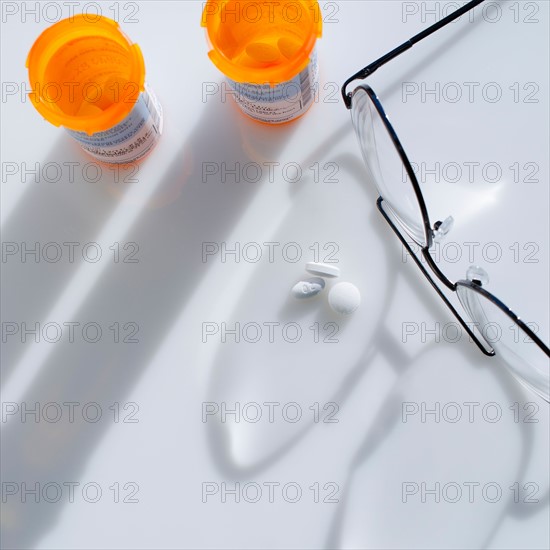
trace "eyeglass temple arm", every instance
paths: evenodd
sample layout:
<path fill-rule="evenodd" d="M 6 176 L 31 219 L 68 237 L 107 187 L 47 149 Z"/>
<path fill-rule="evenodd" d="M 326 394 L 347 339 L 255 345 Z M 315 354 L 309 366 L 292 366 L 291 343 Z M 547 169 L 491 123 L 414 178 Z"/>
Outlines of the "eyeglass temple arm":
<path fill-rule="evenodd" d="M 415 44 L 451 22 L 458 18 L 484 1 L 485 0 L 473 0 L 460 8 L 418 34 L 414 36 L 407 41 L 361 70 L 348 79 L 342 87 L 342 96 L 347 109 L 351 109 L 351 95 L 346 92 L 347 86 L 353 81 L 359 79 L 364 79 L 379 68 L 405 51 L 409 49 Z"/>

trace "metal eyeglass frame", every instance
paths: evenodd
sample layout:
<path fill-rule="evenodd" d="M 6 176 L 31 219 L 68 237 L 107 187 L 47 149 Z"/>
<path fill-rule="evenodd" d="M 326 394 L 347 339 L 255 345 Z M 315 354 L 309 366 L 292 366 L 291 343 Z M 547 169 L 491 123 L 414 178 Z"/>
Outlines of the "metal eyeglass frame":
<path fill-rule="evenodd" d="M 429 251 L 433 243 L 434 235 L 440 228 L 443 222 L 437 221 L 432 228 L 423 196 L 416 176 L 396 133 L 388 119 L 381 104 L 372 88 L 366 84 L 358 85 L 351 94 L 347 92 L 348 85 L 355 80 L 363 80 L 374 72 L 380 67 L 410 48 L 415 44 L 474 8 L 485 0 L 472 0 L 459 9 L 455 11 L 367 66 L 348 79 L 341 88 L 342 96 L 347 109 L 351 111 L 353 96 L 359 89 L 365 91 L 381 118 L 387 131 L 406 170 L 416 196 L 422 217 L 426 240 L 421 252 L 431 270 L 444 285 L 455 293 L 459 286 L 466 287 L 490 301 L 523 330 L 527 335 L 550 358 L 550 350 L 528 325 L 521 320 L 515 313 L 496 297 L 482 287 L 482 281 L 477 279 L 469 280 L 460 280 L 454 283 L 447 278 L 439 269 Z M 494 356 L 495 352 L 484 337 L 483 340 L 489 345 L 487 349 L 447 298 L 418 258 L 397 226 L 390 218 L 383 205 L 384 199 L 381 195 L 377 201 L 377 206 L 386 221 L 390 226 L 423 274 L 481 351 L 488 356 Z"/>

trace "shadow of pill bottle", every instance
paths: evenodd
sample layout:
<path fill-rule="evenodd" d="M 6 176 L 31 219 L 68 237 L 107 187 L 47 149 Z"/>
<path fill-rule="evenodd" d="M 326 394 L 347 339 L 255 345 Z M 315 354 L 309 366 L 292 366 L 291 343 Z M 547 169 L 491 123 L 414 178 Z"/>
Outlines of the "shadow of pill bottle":
<path fill-rule="evenodd" d="M 63 126 L 88 154 L 100 161 L 112 164 L 123 164 L 132 163 L 142 158 L 153 149 L 161 136 L 163 120 L 162 108 L 154 94 L 145 82 L 145 65 L 140 48 L 123 33 L 116 22 L 104 16 L 91 17 L 80 14 L 67 19 L 62 20 L 45 30 L 37 39 L 29 52 L 26 64 L 32 91 L 29 96 L 39 113 L 48 121 L 57 126 Z"/>
<path fill-rule="evenodd" d="M 202 15 L 201 25 L 206 28 L 207 40 L 210 50 L 208 54 L 211 60 L 227 78 L 227 88 L 220 87 L 220 101 L 225 101 L 225 95 L 231 95 L 244 113 L 256 120 L 270 124 L 280 124 L 292 121 L 304 114 L 315 101 L 319 75 L 315 46 L 322 33 L 322 18 L 318 0 L 281 0 L 275 1 L 253 0 L 207 0 Z"/>

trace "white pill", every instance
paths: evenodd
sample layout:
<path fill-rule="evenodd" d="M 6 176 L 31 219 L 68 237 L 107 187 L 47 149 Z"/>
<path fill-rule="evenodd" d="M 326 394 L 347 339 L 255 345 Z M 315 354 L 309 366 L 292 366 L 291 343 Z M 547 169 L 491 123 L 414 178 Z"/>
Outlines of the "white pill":
<path fill-rule="evenodd" d="M 312 297 L 319 293 L 325 287 L 325 283 L 323 279 L 316 277 L 307 280 L 298 282 L 292 289 L 291 293 L 294 297 L 299 299 Z"/>
<path fill-rule="evenodd" d="M 306 264 L 306 271 L 314 275 L 331 278 L 338 277 L 340 274 L 340 269 L 334 265 L 322 263 L 310 262 Z"/>
<path fill-rule="evenodd" d="M 344 315 L 348 315 L 354 312 L 359 306 L 361 302 L 361 296 L 357 287 L 349 282 L 341 282 L 332 287 L 329 293 L 328 299 L 330 307 L 336 312 Z"/>

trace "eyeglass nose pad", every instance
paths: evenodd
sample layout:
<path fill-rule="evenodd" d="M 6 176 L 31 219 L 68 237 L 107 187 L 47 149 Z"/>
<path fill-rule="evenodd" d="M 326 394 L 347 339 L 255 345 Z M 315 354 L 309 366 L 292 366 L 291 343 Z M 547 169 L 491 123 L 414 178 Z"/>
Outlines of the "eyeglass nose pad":
<path fill-rule="evenodd" d="M 478 266 L 470 266 L 466 272 L 466 276 L 467 280 L 480 286 L 485 285 L 489 283 L 489 277 L 487 272 L 482 268 Z"/>
<path fill-rule="evenodd" d="M 448 216 L 443 222 L 439 221 L 434 223 L 433 234 L 433 238 L 435 242 L 441 241 L 450 231 L 454 223 L 454 219 L 452 216 Z"/>

